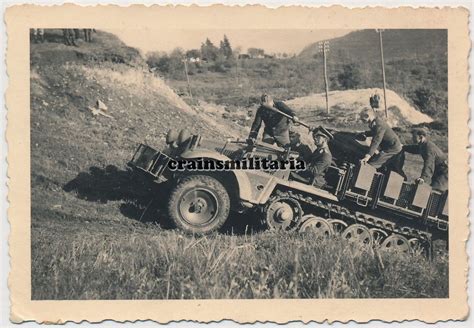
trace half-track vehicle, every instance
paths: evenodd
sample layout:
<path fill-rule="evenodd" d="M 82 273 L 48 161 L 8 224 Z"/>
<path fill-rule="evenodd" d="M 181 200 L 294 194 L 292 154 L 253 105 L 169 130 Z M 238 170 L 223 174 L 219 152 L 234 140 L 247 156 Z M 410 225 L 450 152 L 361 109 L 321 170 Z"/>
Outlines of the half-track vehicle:
<path fill-rule="evenodd" d="M 205 234 L 219 229 L 227 221 L 230 211 L 249 212 L 262 220 L 270 229 L 286 231 L 311 231 L 321 236 L 339 234 L 345 239 L 370 245 L 378 242 L 383 248 L 407 251 L 419 247 L 429 252 L 433 240 L 448 238 L 448 193 L 434 190 L 428 185 L 407 182 L 402 176 L 392 171 L 387 174 L 381 173 L 368 164 L 360 165 L 356 153 L 364 153 L 364 146 L 346 133 L 334 131 L 335 138 L 329 144 L 335 158 L 325 177 L 327 183 L 322 187 L 313 186 L 312 182 L 291 173 L 289 168 L 285 170 L 262 170 L 192 171 L 170 170 L 168 165 L 171 160 L 237 160 L 250 157 L 273 159 L 283 159 L 296 158 L 299 153 L 261 142 L 250 144 L 246 141 L 234 140 L 221 141 L 204 139 L 199 134 L 184 138 L 167 135 L 167 148 L 161 151 L 144 144 L 139 145 L 128 165 L 133 170 L 158 183 L 166 182 L 172 186 L 168 202 L 169 217 L 176 227 L 193 234 Z"/>

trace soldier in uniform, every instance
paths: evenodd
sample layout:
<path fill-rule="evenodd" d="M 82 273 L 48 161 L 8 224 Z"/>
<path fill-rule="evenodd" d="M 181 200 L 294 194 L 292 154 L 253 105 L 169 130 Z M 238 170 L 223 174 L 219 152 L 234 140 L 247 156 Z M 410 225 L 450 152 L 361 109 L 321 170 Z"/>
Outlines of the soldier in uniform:
<path fill-rule="evenodd" d="M 311 157 L 312 153 L 311 148 L 307 145 L 302 143 L 301 141 L 301 137 L 299 133 L 295 131 L 291 131 L 289 132 L 290 144 L 291 150 L 297 152 L 299 156 L 298 157 L 298 158 L 303 160 L 306 162 L 310 162 Z"/>
<path fill-rule="evenodd" d="M 424 129 L 413 129 L 412 134 L 414 144 L 410 145 L 404 145 L 403 150 L 410 153 L 421 155 L 424 161 L 424 163 L 421 175 L 417 180 L 418 183 L 427 183 L 431 185 L 433 189 L 444 191 L 448 190 L 448 162 L 447 155 L 434 143 L 428 139 L 428 132 Z"/>
<path fill-rule="evenodd" d="M 390 168 L 403 176 L 405 176 L 402 169 L 404 159 L 402 151 L 402 145 L 398 137 L 385 120 L 375 115 L 374 111 L 367 109 L 360 113 L 360 118 L 364 123 L 368 123 L 370 130 L 364 133 L 360 136 L 361 138 L 372 137 L 371 145 L 368 152 L 361 161 L 362 164 L 367 163 L 378 169 Z"/>
<path fill-rule="evenodd" d="M 74 45 L 72 46 L 77 46 L 77 44 L 75 42 L 73 29 L 62 29 L 63 33 L 63 38 L 64 44 L 69 46 Z"/>
<path fill-rule="evenodd" d="M 329 149 L 328 144 L 329 140 L 333 139 L 333 135 L 326 129 L 321 126 L 314 130 L 313 131 L 313 139 L 315 143 L 316 147 L 315 151 L 311 154 L 311 160 L 309 164 L 308 170 L 311 174 L 312 184 L 317 187 L 321 187 L 325 185 L 326 181 L 324 177 L 325 173 L 330 165 L 332 161 L 332 155 Z"/>
<path fill-rule="evenodd" d="M 92 29 L 88 28 L 90 29 L 83 29 L 84 34 L 84 38 L 85 42 L 92 42 L 92 38 L 91 33 L 92 35 Z"/>
<path fill-rule="evenodd" d="M 45 41 L 44 36 L 44 29 L 40 28 L 35 28 L 34 30 L 33 28 L 33 32 L 34 42 L 36 43 L 40 42 L 43 43 Z"/>
<path fill-rule="evenodd" d="M 275 143 L 281 147 L 288 147 L 290 142 L 289 134 L 290 120 L 276 111 L 279 111 L 292 117 L 292 119 L 295 123 L 299 121 L 293 110 L 287 106 L 283 101 L 274 101 L 271 96 L 264 94 L 261 98 L 261 104 L 257 111 L 254 121 L 251 128 L 249 139 L 253 142 L 256 140 L 263 121 L 265 126 L 262 141 L 271 144 Z"/>

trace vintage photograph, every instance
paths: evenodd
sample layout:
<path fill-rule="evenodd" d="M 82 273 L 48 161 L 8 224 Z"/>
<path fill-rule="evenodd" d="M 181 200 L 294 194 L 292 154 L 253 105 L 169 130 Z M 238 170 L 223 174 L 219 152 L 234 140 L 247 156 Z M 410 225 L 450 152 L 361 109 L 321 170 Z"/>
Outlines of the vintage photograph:
<path fill-rule="evenodd" d="M 272 322 L 423 321 L 464 320 L 469 312 L 467 301 L 468 179 L 469 138 L 468 11 L 457 8 L 349 8 L 188 6 L 59 6 L 45 7 L 24 5 L 9 9 L 5 19 L 8 31 L 8 186 L 9 192 L 11 321 L 48 323 L 152 320 L 162 323 L 185 320 L 208 323 L 231 319 L 239 323 Z"/>
<path fill-rule="evenodd" d="M 310 298 L 445 298 L 449 296 L 448 213 L 448 106 L 447 29 L 286 30 L 113 30 L 68 28 L 64 29 L 30 29 L 31 170 L 31 291 L 33 300 Z M 277 166 L 278 162 L 301 160 L 302 168 Z M 154 43 L 142 42 L 144 32 Z"/>

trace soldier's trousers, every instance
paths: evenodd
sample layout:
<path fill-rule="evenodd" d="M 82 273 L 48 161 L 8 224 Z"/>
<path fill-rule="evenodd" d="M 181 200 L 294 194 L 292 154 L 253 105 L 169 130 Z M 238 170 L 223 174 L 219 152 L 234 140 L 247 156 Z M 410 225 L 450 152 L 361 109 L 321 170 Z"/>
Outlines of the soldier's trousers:
<path fill-rule="evenodd" d="M 384 170 L 391 171 L 395 171 L 406 179 L 406 176 L 403 170 L 404 163 L 405 159 L 405 155 L 403 151 L 399 150 L 401 151 L 387 152 L 382 151 L 375 155 L 367 162 L 379 171 Z"/>
<path fill-rule="evenodd" d="M 266 143 L 272 144 L 276 143 L 279 147 L 284 147 L 290 143 L 289 132 L 290 131 L 285 132 L 278 135 L 274 136 L 266 132 L 263 133 L 262 141 Z"/>
<path fill-rule="evenodd" d="M 435 171 L 432 178 L 431 183 L 432 188 L 440 191 L 444 191 L 448 190 L 448 166 L 444 166 L 439 168 L 435 168 Z"/>

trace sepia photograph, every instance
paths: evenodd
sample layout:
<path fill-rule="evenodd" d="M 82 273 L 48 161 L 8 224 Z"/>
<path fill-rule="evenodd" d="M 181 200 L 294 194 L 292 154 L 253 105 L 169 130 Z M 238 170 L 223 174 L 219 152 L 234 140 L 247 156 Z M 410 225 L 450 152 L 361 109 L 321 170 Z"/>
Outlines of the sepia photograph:
<path fill-rule="evenodd" d="M 163 31 L 71 29 L 32 29 L 30 46 L 32 299 L 41 300 L 70 299 L 220 299 L 253 298 L 445 298 L 449 296 L 448 271 L 448 172 L 447 29 L 326 30 L 175 30 Z M 241 167 L 234 165 L 218 171 L 214 165 L 223 160 L 241 161 L 250 159 L 284 161 L 301 159 L 304 168 Z M 169 161 L 186 160 L 192 163 L 204 159 L 213 165 L 204 168 L 172 170 Z M 154 43 L 141 43 L 144 32 Z"/>
<path fill-rule="evenodd" d="M 40 323 L 154 320 L 161 323 L 184 320 L 211 322 L 228 319 L 241 323 L 270 321 L 276 323 L 325 321 L 420 320 L 426 322 L 464 319 L 468 316 L 466 242 L 468 238 L 468 69 L 468 10 L 447 8 L 284 8 L 211 6 L 207 7 L 137 6 L 80 7 L 73 5 L 46 7 L 28 6 L 13 7 L 6 16 L 9 37 L 7 63 L 11 82 L 7 94 L 8 116 L 9 216 L 12 232 L 9 242 L 12 267 L 9 280 L 12 297 L 11 321 L 33 320 Z"/>

